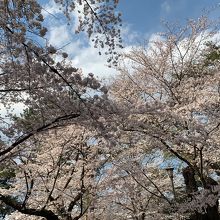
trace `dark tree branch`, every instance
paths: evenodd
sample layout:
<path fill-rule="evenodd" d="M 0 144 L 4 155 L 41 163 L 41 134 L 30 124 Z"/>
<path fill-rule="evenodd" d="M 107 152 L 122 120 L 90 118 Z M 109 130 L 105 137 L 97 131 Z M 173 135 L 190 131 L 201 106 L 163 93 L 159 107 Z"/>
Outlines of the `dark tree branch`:
<path fill-rule="evenodd" d="M 30 91 L 31 90 L 44 89 L 42 88 L 44 87 L 39 87 L 35 88 L 30 88 L 32 89 L 28 88 L 17 88 L 11 89 L 13 88 L 4 89 L 0 89 L 0 90 L 1 93 L 14 92 Z"/>
<path fill-rule="evenodd" d="M 26 208 L 23 207 L 22 204 L 21 204 L 11 197 L 9 196 L 0 195 L 0 200 L 4 202 L 7 205 L 20 212 L 24 214 L 36 216 L 43 217 L 47 219 L 48 220 L 59 220 L 58 216 L 51 211 L 52 210 L 40 209 Z"/>
<path fill-rule="evenodd" d="M 157 138 L 159 141 L 160 139 L 160 141 L 167 149 L 169 151 L 179 159 L 184 162 L 189 166 L 193 168 L 193 166 L 188 160 L 183 157 L 178 153 L 171 148 L 166 142 L 166 141 L 161 138 L 160 138 L 156 136 L 153 137 Z"/>
<path fill-rule="evenodd" d="M 24 136 L 18 138 L 11 146 L 4 150 L 0 151 L 0 156 L 2 156 L 10 152 L 20 144 L 27 140 L 31 137 L 38 133 L 43 131 L 47 129 L 54 124 L 63 121 L 76 118 L 80 116 L 81 115 L 77 113 L 73 113 L 71 114 L 58 117 L 49 123 L 40 127 L 37 129 Z"/>

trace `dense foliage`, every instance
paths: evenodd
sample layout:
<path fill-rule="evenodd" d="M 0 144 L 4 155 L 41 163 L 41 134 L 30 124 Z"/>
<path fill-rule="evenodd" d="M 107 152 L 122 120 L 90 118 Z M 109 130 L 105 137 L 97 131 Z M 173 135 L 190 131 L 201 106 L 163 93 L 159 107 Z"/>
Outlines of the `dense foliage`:
<path fill-rule="evenodd" d="M 95 78 L 93 72 L 86 75 L 72 65 L 67 53 L 48 44 L 46 38 L 47 29 L 44 25 L 43 9 L 38 1 L 5 0 L 0 2 L 0 55 L 1 59 L 0 76 L 1 119 L 0 168 L 0 213 L 2 219 L 23 219 L 72 220 L 83 219 L 148 220 L 159 219 L 220 220 L 219 207 L 220 144 L 219 140 L 220 130 L 220 121 L 219 30 L 218 23 L 211 22 L 205 17 L 190 21 L 183 27 L 165 25 L 167 31 L 145 45 L 135 47 L 119 58 L 118 48 L 122 48 L 119 28 L 121 21 L 120 14 L 115 9 L 119 1 L 113 0 L 56 0 L 67 20 L 71 20 L 74 12 L 78 10 L 79 20 L 76 32 L 85 32 L 93 41 L 99 53 L 105 52 L 108 57 L 107 63 L 117 66 L 118 74 L 108 88 Z M 22 114 L 15 113 L 12 108 L 22 108 Z"/>

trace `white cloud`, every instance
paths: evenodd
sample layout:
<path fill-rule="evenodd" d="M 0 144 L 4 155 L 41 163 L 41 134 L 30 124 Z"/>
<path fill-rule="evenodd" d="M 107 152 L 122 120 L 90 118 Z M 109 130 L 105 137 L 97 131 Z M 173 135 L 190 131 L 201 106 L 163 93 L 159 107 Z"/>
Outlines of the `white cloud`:
<path fill-rule="evenodd" d="M 71 54 L 71 50 L 75 50 L 74 54 L 75 54 L 74 58 L 72 59 L 73 63 L 74 64 L 78 67 L 82 68 L 83 72 L 87 73 L 91 72 L 95 75 L 100 77 L 101 78 L 111 78 L 115 76 L 117 71 L 113 68 L 109 68 L 107 62 L 108 56 L 106 56 L 103 52 L 101 56 L 98 53 L 98 49 L 93 48 L 93 44 L 90 40 L 88 47 L 83 47 L 83 45 L 78 41 L 67 47 L 66 49 L 69 54 Z M 120 53 L 126 53 L 131 50 L 132 46 L 133 46 L 138 43 L 138 39 L 143 38 L 141 38 L 139 33 L 137 32 L 132 31 L 132 29 L 131 25 L 127 24 L 122 26 L 123 27 L 121 31 L 122 38 L 124 41 L 123 43 L 125 46 L 123 50 L 120 50 Z"/>
<path fill-rule="evenodd" d="M 169 13 L 171 11 L 171 7 L 169 3 L 167 2 L 169 1 L 164 1 L 161 5 L 162 12 L 163 11 L 167 13 Z"/>
<path fill-rule="evenodd" d="M 99 55 L 99 50 L 94 47 L 92 41 L 88 39 L 82 34 L 77 36 L 79 37 L 74 36 L 74 29 L 72 26 L 68 26 L 66 24 L 54 27 L 49 29 L 48 37 L 49 43 L 58 48 L 62 48 L 63 51 L 68 53 L 73 65 L 78 68 L 81 68 L 85 75 L 91 72 L 96 76 L 100 78 L 110 78 L 116 75 L 116 70 L 108 67 L 107 61 L 108 57 L 101 51 L 103 55 Z M 122 29 L 122 34 L 126 41 L 126 46 L 123 50 L 123 52 L 128 52 L 135 43 L 137 43 L 138 33 L 131 31 L 131 27 L 127 24 L 123 30 Z"/>
<path fill-rule="evenodd" d="M 61 22 L 67 24 L 65 23 L 69 23 L 71 27 L 74 31 L 77 30 L 79 24 L 78 17 L 81 16 L 82 16 L 79 12 L 79 11 L 83 11 L 83 5 L 78 4 L 80 3 L 75 2 L 75 10 L 73 11 L 67 11 L 69 12 L 68 16 L 70 17 L 68 19 L 67 16 L 64 15 L 64 11 L 66 11 L 66 8 L 61 5 L 61 3 L 55 3 L 54 0 L 49 0 L 49 2 L 44 5 L 43 8 L 42 13 L 45 19 L 50 25 L 54 23 L 60 24 Z"/>
<path fill-rule="evenodd" d="M 140 38 L 140 33 L 137 32 L 132 30 L 132 25 L 128 24 L 123 24 L 122 28 L 121 29 L 121 35 L 124 42 L 123 43 L 127 45 L 134 44 L 138 43 L 137 42 Z"/>
<path fill-rule="evenodd" d="M 50 0 L 48 3 L 43 6 L 42 15 L 43 13 L 44 18 L 48 17 L 49 16 L 54 16 L 59 13 L 61 13 L 61 11 L 59 5 L 57 4 L 52 0 Z"/>
<path fill-rule="evenodd" d="M 77 25 L 77 12 L 71 13 L 72 19 L 69 26 L 66 25 L 67 20 L 61 16 L 61 12 L 58 5 L 53 2 L 55 1 L 51 0 L 43 7 L 45 8 L 44 15 L 46 22 L 45 22 L 48 26 L 48 32 L 47 36 L 50 44 L 51 44 L 57 48 L 62 48 L 63 51 L 68 53 L 71 60 L 74 66 L 82 69 L 83 73 L 87 74 L 91 72 L 95 75 L 101 78 L 110 78 L 116 74 L 116 70 L 108 67 L 107 64 L 107 57 L 103 51 L 101 56 L 98 54 L 99 50 L 94 48 L 93 44 L 90 40 L 85 38 L 85 34 L 81 34 L 76 37 L 74 33 Z M 137 44 L 139 39 L 143 39 L 138 32 L 133 31 L 131 25 L 127 24 L 123 24 L 122 30 L 121 32 L 125 47 L 122 51 L 127 52 L 131 49 L 131 46 Z M 57 17 L 61 17 L 61 19 L 57 19 Z"/>
<path fill-rule="evenodd" d="M 60 26 L 51 28 L 51 29 L 49 33 L 49 42 L 53 45 L 57 47 L 60 47 L 66 44 L 70 41 L 70 37 L 67 27 L 67 25 L 62 25 Z"/>
<path fill-rule="evenodd" d="M 98 50 L 93 47 L 90 43 L 88 47 L 81 47 L 83 46 L 78 43 L 80 42 L 76 42 L 76 44 L 71 44 L 70 47 L 67 47 L 67 51 L 71 54 L 71 50 L 74 49 L 74 55 L 72 61 L 75 66 L 82 69 L 85 74 L 92 72 L 95 76 L 97 76 L 101 78 L 107 77 L 115 75 L 116 72 L 117 71 L 107 66 L 107 56 L 103 54 L 104 55 L 98 55 Z"/>
<path fill-rule="evenodd" d="M 163 41 L 163 40 L 162 36 L 156 33 L 154 33 L 150 35 L 149 39 L 149 43 L 153 42 L 162 41 Z"/>

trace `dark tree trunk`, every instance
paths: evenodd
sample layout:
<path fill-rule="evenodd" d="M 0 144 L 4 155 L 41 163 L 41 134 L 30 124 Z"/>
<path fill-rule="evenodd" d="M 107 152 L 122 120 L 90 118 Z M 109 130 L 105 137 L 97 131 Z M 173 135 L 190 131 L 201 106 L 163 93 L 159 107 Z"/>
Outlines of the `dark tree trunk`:
<path fill-rule="evenodd" d="M 144 211 L 141 216 L 141 219 L 139 220 L 145 220 L 146 213 L 145 215 Z"/>
<path fill-rule="evenodd" d="M 184 178 L 184 180 L 186 187 L 186 191 L 189 198 L 192 198 L 192 194 L 197 191 L 198 191 L 198 187 L 196 183 L 195 177 L 195 173 L 193 168 L 188 166 L 189 167 L 184 168 L 182 173 Z M 218 209 L 219 204 L 218 201 L 217 201 L 215 205 L 211 207 L 212 206 L 207 207 L 206 209 L 206 213 L 204 214 L 196 212 L 191 216 L 189 220 L 220 220 L 220 217 Z M 206 186 L 206 188 L 211 190 L 211 187 L 218 184 L 213 180 L 211 182 L 209 177 Z"/>
<path fill-rule="evenodd" d="M 194 191 L 195 193 L 198 189 L 195 178 L 195 174 L 194 170 L 190 167 L 189 166 L 185 168 L 184 168 L 182 172 L 184 179 L 184 180 L 186 187 L 186 191 L 189 197 Z"/>

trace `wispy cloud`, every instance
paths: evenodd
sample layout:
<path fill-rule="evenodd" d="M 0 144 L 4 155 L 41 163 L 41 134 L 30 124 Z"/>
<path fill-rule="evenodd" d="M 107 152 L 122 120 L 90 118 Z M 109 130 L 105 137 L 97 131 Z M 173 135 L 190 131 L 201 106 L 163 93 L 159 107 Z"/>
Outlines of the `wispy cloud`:
<path fill-rule="evenodd" d="M 76 42 L 76 44 L 72 44 L 66 48 L 68 50 L 70 54 L 73 47 L 75 50 L 74 54 L 75 54 L 72 59 L 72 63 L 77 67 L 82 69 L 85 74 L 92 72 L 95 76 L 97 76 L 101 78 L 104 78 L 115 75 L 116 71 L 117 70 L 108 67 L 107 64 L 106 59 L 107 61 L 107 56 L 103 55 L 99 55 L 97 49 L 94 48 L 93 45 L 89 44 L 89 46 L 85 47 Z"/>
<path fill-rule="evenodd" d="M 52 28 L 49 33 L 49 42 L 53 45 L 57 47 L 60 47 L 66 44 L 70 41 L 70 37 L 67 27 L 67 25 L 60 25 L 62 26 L 54 27 Z"/>
<path fill-rule="evenodd" d="M 76 12 L 71 14 L 72 20 L 68 26 L 64 16 L 60 19 L 57 19 L 61 17 L 61 12 L 58 5 L 53 2 L 55 1 L 51 0 L 43 7 L 45 8 L 44 15 L 46 24 L 49 25 L 47 37 L 50 45 L 51 44 L 57 48 L 62 48 L 63 51 L 68 53 L 71 60 L 74 66 L 82 69 L 83 73 L 86 74 L 91 72 L 95 75 L 101 78 L 106 78 L 114 76 L 116 74 L 116 70 L 108 67 L 107 61 L 108 57 L 103 53 L 100 57 L 98 49 L 94 48 L 92 41 L 86 38 L 85 34 L 80 34 L 76 36 L 75 31 L 77 24 L 77 16 Z M 128 52 L 134 44 L 135 45 L 140 44 L 140 38 L 142 42 L 145 38 L 139 32 L 133 31 L 133 27 L 129 24 L 124 23 L 121 31 L 123 42 L 125 48 L 121 52 Z"/>
<path fill-rule="evenodd" d="M 171 9 L 171 6 L 168 1 L 164 1 L 161 5 L 161 10 L 166 13 L 170 13 Z"/>

